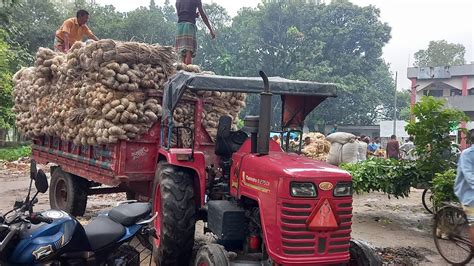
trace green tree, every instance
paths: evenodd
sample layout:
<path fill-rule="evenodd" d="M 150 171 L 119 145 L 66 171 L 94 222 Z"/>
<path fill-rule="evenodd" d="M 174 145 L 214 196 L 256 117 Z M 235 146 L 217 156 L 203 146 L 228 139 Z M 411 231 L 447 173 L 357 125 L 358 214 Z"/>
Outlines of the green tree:
<path fill-rule="evenodd" d="M 411 95 L 409 91 L 407 90 L 400 91 L 401 90 L 397 91 L 397 114 L 396 116 L 398 120 L 402 120 L 407 121 L 410 119 L 411 105 L 410 103 L 411 99 Z M 387 95 L 387 102 L 384 106 L 384 110 L 382 110 L 382 115 L 384 119 L 391 120 L 393 119 L 394 106 L 394 102 L 393 93 L 391 95 Z"/>
<path fill-rule="evenodd" d="M 452 146 L 449 134 L 453 125 L 457 125 L 462 121 L 468 121 L 469 119 L 464 112 L 450 108 L 445 108 L 446 100 L 435 98 L 431 96 L 424 96 L 420 102 L 416 103 L 413 110 L 416 120 L 412 121 L 405 127 L 408 134 L 415 136 L 414 144 L 416 145 L 416 152 L 419 157 L 418 163 L 418 167 L 423 173 L 425 181 L 430 181 L 436 173 L 442 173 L 451 168 L 455 165 L 455 157 L 452 151 Z"/>
<path fill-rule="evenodd" d="M 414 54 L 415 58 L 415 66 L 424 67 L 444 66 L 461 65 L 465 63 L 465 47 L 461 44 L 448 43 L 446 40 L 440 40 L 438 41 L 430 41 L 427 49 L 418 51 Z"/>
<path fill-rule="evenodd" d="M 231 22 L 231 18 L 223 7 L 216 4 L 210 4 L 212 5 L 205 4 L 203 7 L 207 14 L 210 22 L 218 36 L 216 39 L 212 40 L 210 36 L 207 28 L 200 18 L 197 21 L 198 33 L 197 31 L 198 45 L 197 54 L 194 62 L 206 70 L 211 70 L 219 74 L 226 75 L 231 75 L 231 57 L 226 48 L 226 44 L 232 37 L 229 26 Z"/>
<path fill-rule="evenodd" d="M 2 0 L 0 3 L 0 21 L 7 24 L 10 18 L 8 10 L 8 8 L 18 3 L 18 0 Z"/>
<path fill-rule="evenodd" d="M 374 124 L 383 114 L 380 110 L 389 103 L 386 96 L 394 88 L 388 65 L 381 59 L 382 49 L 390 38 L 390 27 L 379 19 L 379 10 L 372 6 L 360 7 L 346 1 L 333 1 L 328 5 L 302 0 L 292 1 L 265 1 L 256 8 L 242 8 L 232 22 L 228 35 L 222 43 L 218 44 L 222 57 L 231 62 L 225 70 L 234 75 L 256 76 L 258 70 L 263 69 L 269 75 L 297 79 L 339 83 L 340 87 L 337 98 L 327 100 L 305 121 L 313 127 L 317 124 Z M 252 95 L 248 100 L 248 112 L 258 109 L 258 101 Z M 278 108 L 275 113 L 280 114 Z"/>
<path fill-rule="evenodd" d="M 13 64 L 15 60 L 15 55 L 8 44 L 5 39 L 6 32 L 0 29 L 0 129 L 8 129 L 13 125 L 14 121 L 14 116 L 11 109 L 13 105 L 12 96 L 12 79 L 11 81 Z"/>
<path fill-rule="evenodd" d="M 2 23 L 2 26 L 9 29 L 10 33 L 11 41 L 27 49 L 30 54 L 35 54 L 39 46 L 40 47 L 53 47 L 54 34 L 57 29 L 62 23 L 65 18 L 64 14 L 60 13 L 56 5 L 50 0 L 39 1 L 31 0 L 18 0 L 18 4 L 7 9 L 11 16 L 8 23 Z"/>

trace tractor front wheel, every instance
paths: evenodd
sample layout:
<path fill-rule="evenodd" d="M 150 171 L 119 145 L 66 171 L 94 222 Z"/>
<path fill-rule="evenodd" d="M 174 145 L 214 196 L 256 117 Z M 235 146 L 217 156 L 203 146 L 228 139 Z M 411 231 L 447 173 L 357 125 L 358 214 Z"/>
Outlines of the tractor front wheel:
<path fill-rule="evenodd" d="M 196 211 L 193 180 L 191 176 L 185 169 L 162 162 L 158 164 L 155 176 L 153 202 L 153 212 L 160 213 L 154 222 L 157 238 L 153 240 L 153 255 L 157 265 L 189 265 L 192 255 L 192 249 L 194 244 L 195 222 L 195 215 Z"/>
<path fill-rule="evenodd" d="M 382 265 L 382 262 L 380 258 L 376 253 L 374 249 L 367 244 L 359 240 L 351 239 L 350 244 L 350 261 L 349 265 L 352 266 L 362 266 L 360 265 L 371 266 Z"/>
<path fill-rule="evenodd" d="M 216 244 L 208 244 L 201 247 L 197 252 L 195 261 L 194 266 L 229 266 L 229 260 L 226 252 L 223 246 Z"/>

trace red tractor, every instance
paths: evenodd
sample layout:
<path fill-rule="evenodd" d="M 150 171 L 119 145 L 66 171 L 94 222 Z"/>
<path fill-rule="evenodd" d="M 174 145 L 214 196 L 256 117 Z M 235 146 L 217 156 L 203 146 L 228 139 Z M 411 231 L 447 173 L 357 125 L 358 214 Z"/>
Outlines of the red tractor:
<path fill-rule="evenodd" d="M 167 262 L 166 256 L 175 259 L 188 258 L 193 241 L 195 220 L 192 215 L 197 211 L 197 216 L 207 222 L 205 230 L 213 233 L 217 239 L 217 244 L 209 244 L 199 248 L 194 265 L 283 265 L 307 265 L 340 264 L 352 262 L 367 265 L 379 264 L 371 249 L 359 242 L 351 241 L 352 193 L 351 177 L 348 173 L 328 164 L 312 160 L 293 153 L 286 153 L 281 147 L 288 147 L 289 136 L 282 146 L 270 140 L 270 124 L 272 112 L 272 95 L 280 95 L 282 102 L 282 131 L 288 134 L 295 129 L 302 128 L 305 117 L 326 98 L 335 96 L 335 85 L 309 82 L 292 81 L 279 78 L 268 79 L 264 73 L 260 72 L 263 82 L 255 78 L 237 78 L 188 74 L 182 73 L 172 80 L 164 94 L 163 101 L 164 112 L 162 130 L 172 128 L 172 124 L 166 125 L 184 90 L 213 90 L 233 92 L 260 93 L 260 116 L 246 116 L 243 130 L 231 131 L 232 119 L 227 116 L 220 117 L 213 155 L 203 151 L 199 159 L 193 150 L 188 151 L 187 161 L 192 164 L 188 167 L 181 167 L 163 160 L 157 172 L 154 206 L 156 211 L 162 214 L 155 227 L 161 231 L 160 238 L 155 241 L 158 248 L 158 261 Z M 194 207 L 196 181 L 192 182 L 195 171 L 202 171 L 203 165 L 199 163 L 206 160 L 205 192 L 197 197 L 205 200 L 198 210 Z M 174 197 L 178 202 L 170 201 L 170 197 Z M 303 139 L 299 135 L 300 147 Z M 206 155 L 214 158 L 206 159 Z"/>
<path fill-rule="evenodd" d="M 155 235 L 151 240 L 154 257 L 159 265 L 188 265 L 192 261 L 196 220 L 204 220 L 205 232 L 212 232 L 216 238 L 216 243 L 203 245 L 198 251 L 194 261 L 195 265 L 309 265 L 336 264 L 376 265 L 381 264 L 371 248 L 360 242 L 351 240 L 352 210 L 352 190 L 351 175 L 333 166 L 284 151 L 288 146 L 290 132 L 299 132 L 307 115 L 326 98 L 336 96 L 336 87 L 331 84 L 287 80 L 282 78 L 268 78 L 260 71 L 262 79 L 219 76 L 180 72 L 166 84 L 162 97 L 163 115 L 160 123 L 155 124 L 146 135 L 137 140 L 99 146 L 77 146 L 54 137 L 45 137 L 34 140 L 33 158 L 42 163 L 53 162 L 59 165 L 52 169 L 50 196 L 52 207 L 63 209 L 77 215 L 84 214 L 87 195 L 125 191 L 137 199 L 151 201 L 158 218 L 154 221 Z M 227 92 L 260 93 L 260 116 L 246 116 L 243 130 L 232 131 L 232 117 L 220 117 L 215 143 L 201 124 L 204 102 L 200 99 L 189 100 L 184 94 L 186 90 L 194 92 L 205 90 Z M 269 137 L 273 95 L 279 95 L 282 102 L 281 135 L 287 137 L 280 146 Z M 194 128 L 176 127 L 173 123 L 172 115 L 179 102 L 194 102 Z M 191 132 L 192 145 L 187 147 L 175 141 L 183 131 Z M 105 189 L 101 184 L 110 185 Z"/>

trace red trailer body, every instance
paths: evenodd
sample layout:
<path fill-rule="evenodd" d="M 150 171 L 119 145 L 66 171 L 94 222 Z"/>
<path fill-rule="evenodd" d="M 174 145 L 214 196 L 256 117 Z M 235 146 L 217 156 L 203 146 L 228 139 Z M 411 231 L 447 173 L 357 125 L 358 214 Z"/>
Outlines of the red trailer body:
<path fill-rule="evenodd" d="M 100 194 L 109 192 L 122 192 L 129 191 L 142 200 L 149 200 L 152 196 L 152 185 L 155 178 L 157 162 L 164 159 L 171 164 L 191 169 L 195 172 L 195 191 L 198 191 L 196 204 L 200 206 L 204 204 L 205 181 L 206 173 L 206 164 L 213 163 L 217 165 L 218 158 L 214 153 L 214 144 L 206 129 L 202 127 L 202 113 L 205 102 L 200 99 L 183 98 L 183 102 L 192 103 L 195 108 L 193 149 L 178 146 L 166 149 L 160 145 L 161 129 L 161 121 L 156 122 L 147 133 L 134 140 L 121 140 L 117 143 L 104 145 L 76 145 L 72 141 L 68 141 L 52 136 L 44 136 L 33 140 L 32 151 L 32 158 L 36 161 L 43 164 L 52 163 L 60 166 L 63 171 L 94 182 L 117 188 L 115 189 L 90 188 L 87 194 Z M 193 161 L 183 160 L 179 156 L 190 156 L 192 153 Z"/>

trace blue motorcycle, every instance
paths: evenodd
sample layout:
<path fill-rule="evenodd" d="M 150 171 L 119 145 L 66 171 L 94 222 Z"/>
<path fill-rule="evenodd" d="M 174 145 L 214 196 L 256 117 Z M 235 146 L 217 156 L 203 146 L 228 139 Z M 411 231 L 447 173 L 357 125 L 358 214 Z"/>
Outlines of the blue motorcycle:
<path fill-rule="evenodd" d="M 57 210 L 50 210 L 39 213 L 33 212 L 33 206 L 38 202 L 37 197 L 38 193 L 45 193 L 48 188 L 48 182 L 45 173 L 41 170 L 37 171 L 36 163 L 32 160 L 30 172 L 31 179 L 28 194 L 25 200 L 15 202 L 14 209 L 0 217 L 0 265 L 14 265 L 18 264 L 27 265 L 37 264 L 60 265 L 140 265 L 140 253 L 128 243 L 136 236 L 147 247 L 149 243 L 148 238 L 157 236 L 149 225 L 156 218 L 157 214 L 151 216 L 151 204 L 127 201 L 110 210 L 108 213 L 99 215 L 88 224 L 83 226 L 73 217 L 65 212 Z M 30 200 L 30 194 L 33 180 L 37 191 Z"/>

